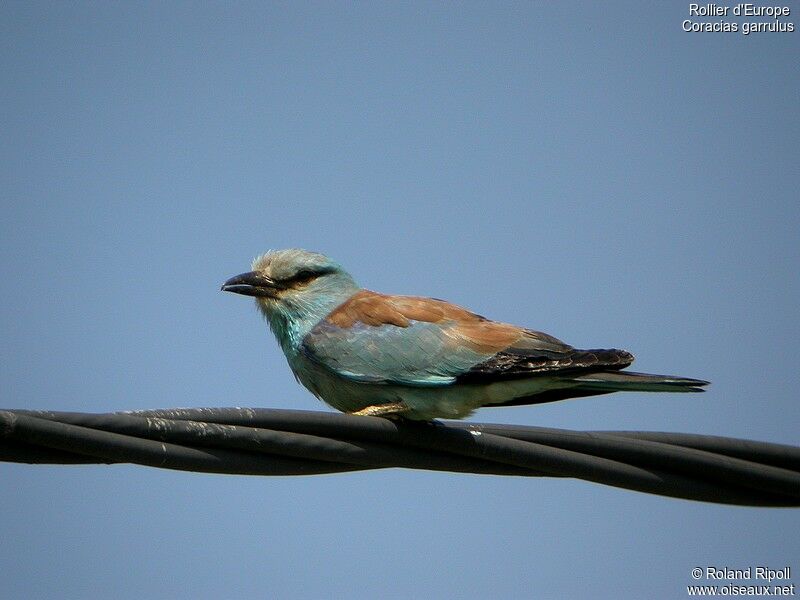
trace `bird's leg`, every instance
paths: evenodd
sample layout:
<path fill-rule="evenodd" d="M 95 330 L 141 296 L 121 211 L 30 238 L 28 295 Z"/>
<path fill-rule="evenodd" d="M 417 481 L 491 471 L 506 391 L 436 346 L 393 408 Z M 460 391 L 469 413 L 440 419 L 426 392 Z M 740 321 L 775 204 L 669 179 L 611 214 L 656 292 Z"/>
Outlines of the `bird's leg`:
<path fill-rule="evenodd" d="M 399 416 L 404 412 L 408 411 L 409 407 L 402 402 L 397 402 L 395 403 L 377 405 L 372 405 L 360 410 L 351 413 L 349 414 L 360 416 Z"/>

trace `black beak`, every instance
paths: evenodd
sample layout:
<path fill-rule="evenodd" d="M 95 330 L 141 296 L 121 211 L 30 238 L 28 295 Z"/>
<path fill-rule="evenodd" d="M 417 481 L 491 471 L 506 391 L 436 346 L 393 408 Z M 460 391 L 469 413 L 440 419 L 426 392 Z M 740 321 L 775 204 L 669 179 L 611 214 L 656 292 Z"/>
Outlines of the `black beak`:
<path fill-rule="evenodd" d="M 278 283 L 258 272 L 248 272 L 233 277 L 229 279 L 222 285 L 221 290 L 249 296 L 260 297 L 276 297 L 276 293 L 280 288 Z"/>

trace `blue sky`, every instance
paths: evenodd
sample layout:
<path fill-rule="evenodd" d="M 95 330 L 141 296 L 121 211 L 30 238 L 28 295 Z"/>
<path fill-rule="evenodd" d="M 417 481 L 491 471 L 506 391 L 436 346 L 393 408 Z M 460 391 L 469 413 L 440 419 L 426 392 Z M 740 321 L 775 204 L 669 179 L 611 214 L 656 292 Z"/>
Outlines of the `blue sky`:
<path fill-rule="evenodd" d="M 443 297 L 493 318 L 547 331 L 577 347 L 626 347 L 637 356 L 636 370 L 709 378 L 713 384 L 706 395 L 616 395 L 531 407 L 483 409 L 472 420 L 570 428 L 682 431 L 800 444 L 797 361 L 800 247 L 800 91 L 798 34 L 685 33 L 688 3 L 55 3 L 11 1 L 0 4 L 0 382 L 5 407 L 104 412 L 157 407 L 234 405 L 329 410 L 294 382 L 277 345 L 249 300 L 219 292 L 220 284 L 268 248 L 303 247 L 333 255 L 371 290 Z M 47 467 L 0 464 L 0 564 L 6 596 L 16 598 L 174 598 L 279 597 L 289 598 L 682 597 L 694 566 L 800 568 L 799 511 L 724 507 L 650 496 L 579 481 L 488 477 L 401 470 L 281 479 L 186 474 L 131 466 Z"/>

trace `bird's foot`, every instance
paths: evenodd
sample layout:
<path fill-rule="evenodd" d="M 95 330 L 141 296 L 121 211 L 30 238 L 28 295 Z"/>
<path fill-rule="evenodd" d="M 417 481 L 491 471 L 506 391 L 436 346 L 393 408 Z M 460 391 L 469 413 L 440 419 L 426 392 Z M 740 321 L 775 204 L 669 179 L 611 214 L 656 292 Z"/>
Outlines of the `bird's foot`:
<path fill-rule="evenodd" d="M 358 416 L 374 416 L 394 418 L 402 417 L 402 413 L 406 412 L 411 409 L 402 402 L 397 402 L 395 403 L 377 405 L 372 405 L 360 410 L 350 413 L 350 414 Z"/>

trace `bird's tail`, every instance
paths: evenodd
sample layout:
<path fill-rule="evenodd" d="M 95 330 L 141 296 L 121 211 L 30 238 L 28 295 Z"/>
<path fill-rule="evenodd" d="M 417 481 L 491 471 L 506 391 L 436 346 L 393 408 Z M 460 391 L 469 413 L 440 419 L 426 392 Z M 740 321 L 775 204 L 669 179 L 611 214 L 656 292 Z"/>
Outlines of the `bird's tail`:
<path fill-rule="evenodd" d="M 533 394 L 519 397 L 500 402 L 486 404 L 485 406 L 510 406 L 546 403 L 574 398 L 602 395 L 620 391 L 661 392 L 703 392 L 702 387 L 708 385 L 708 381 L 682 377 L 631 372 L 612 371 L 586 373 L 564 379 L 565 387 L 558 387 Z"/>
<path fill-rule="evenodd" d="M 581 375 L 571 379 L 579 384 L 578 388 L 590 391 L 608 392 L 621 391 L 664 392 L 703 392 L 702 387 L 708 385 L 708 381 L 682 377 L 631 372 L 614 371 L 616 372 L 600 372 Z"/>

